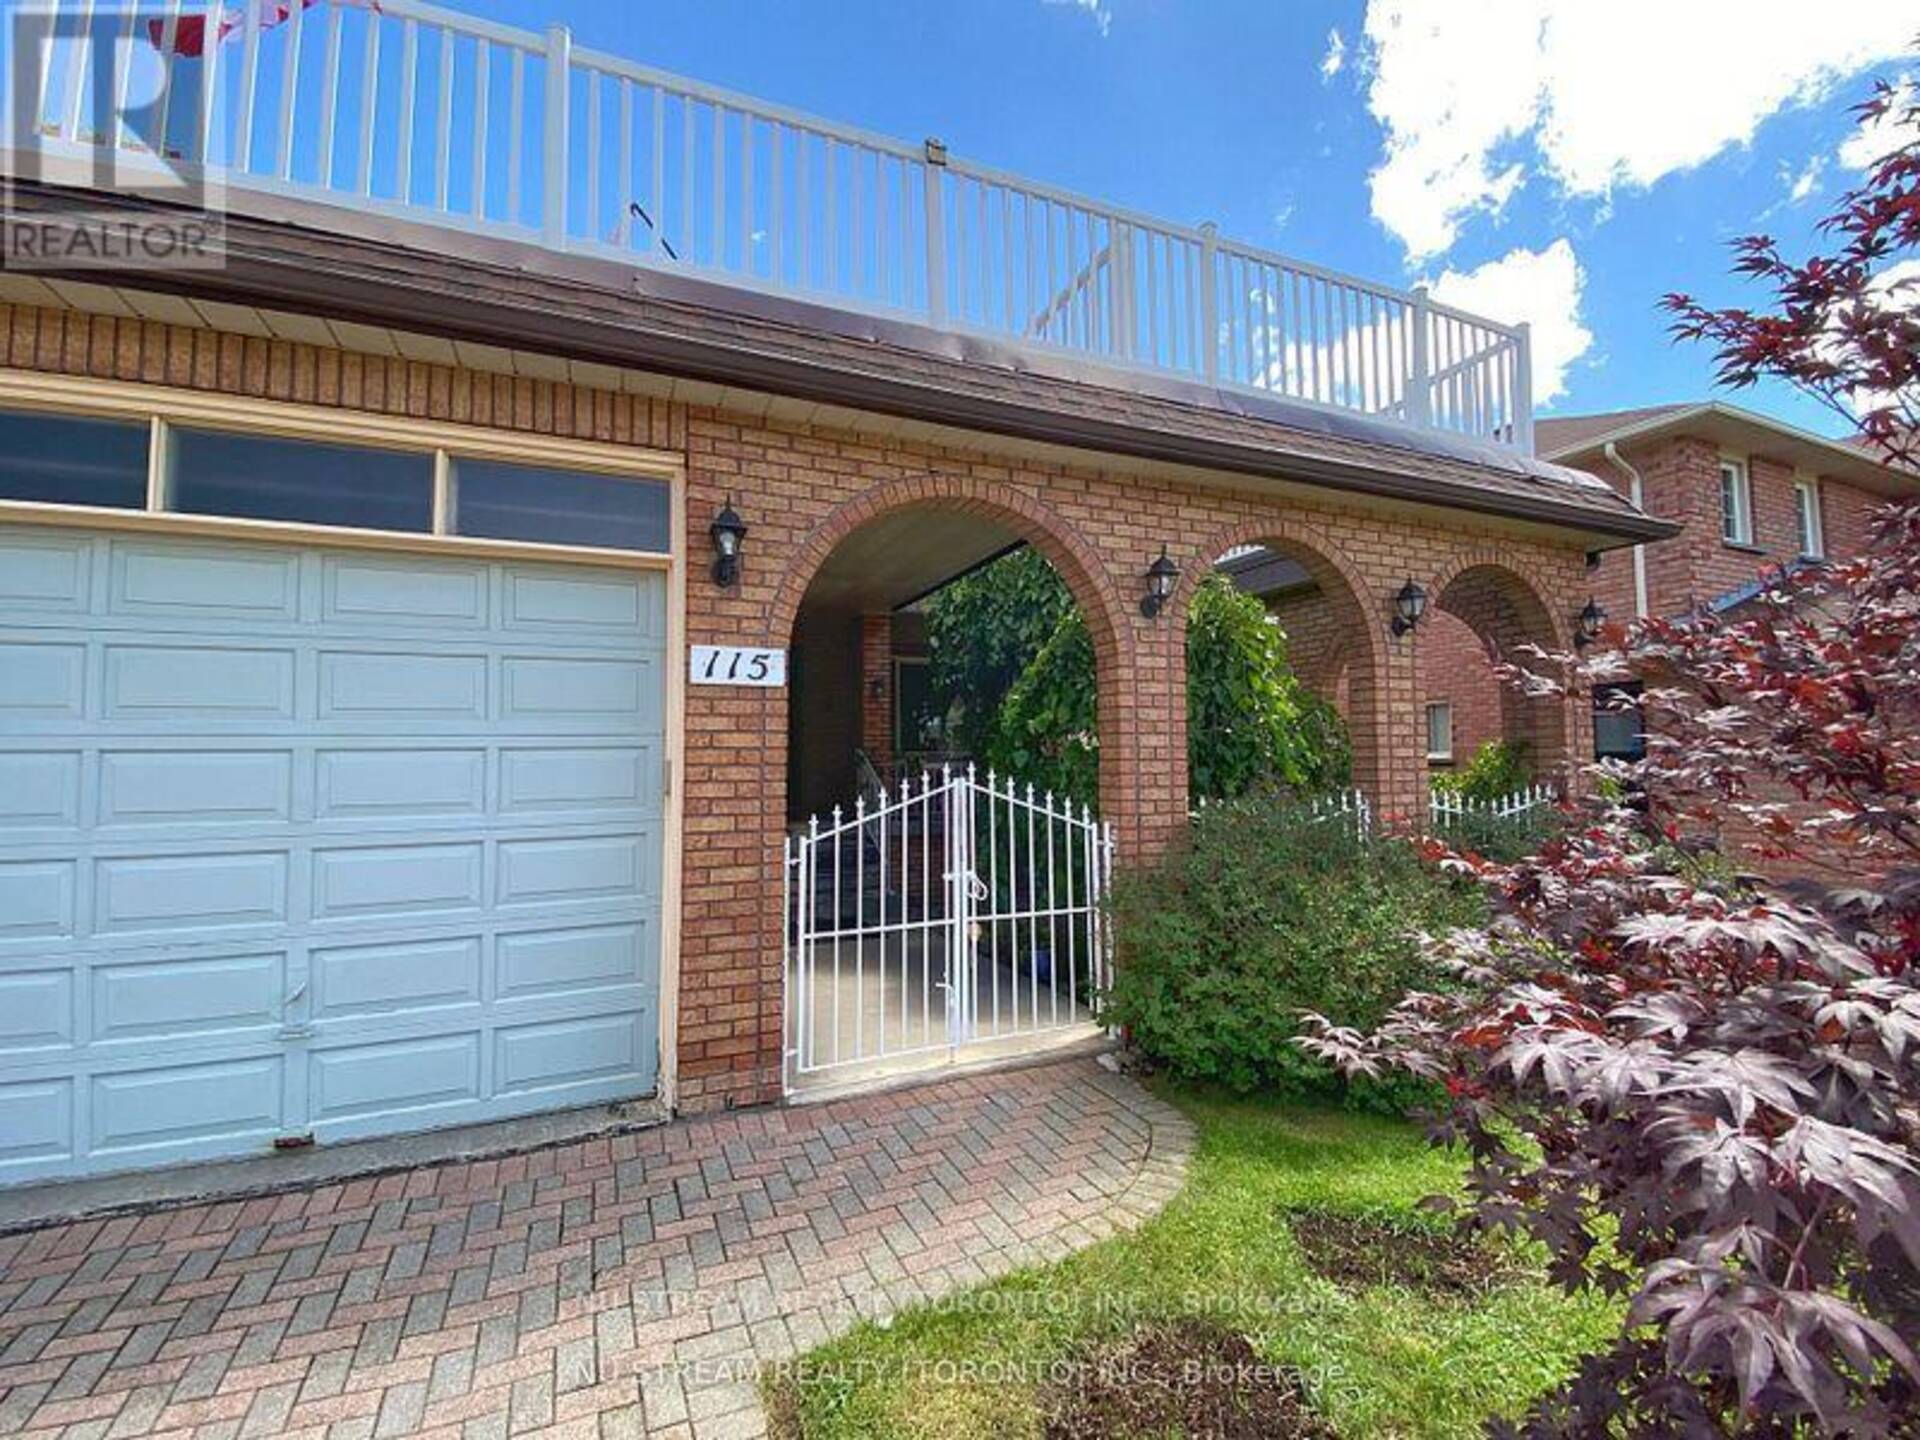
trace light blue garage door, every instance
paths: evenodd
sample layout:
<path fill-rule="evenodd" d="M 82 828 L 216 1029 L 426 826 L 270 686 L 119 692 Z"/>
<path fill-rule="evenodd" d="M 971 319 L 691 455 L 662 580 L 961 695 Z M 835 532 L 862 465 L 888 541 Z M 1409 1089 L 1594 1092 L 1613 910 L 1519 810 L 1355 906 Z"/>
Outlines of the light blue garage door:
<path fill-rule="evenodd" d="M 263 1151 L 278 1137 L 310 1134 L 323 1143 L 644 1095 L 656 1085 L 662 840 L 664 579 L 654 571 L 40 530 L 0 527 L 0 1184 Z"/>

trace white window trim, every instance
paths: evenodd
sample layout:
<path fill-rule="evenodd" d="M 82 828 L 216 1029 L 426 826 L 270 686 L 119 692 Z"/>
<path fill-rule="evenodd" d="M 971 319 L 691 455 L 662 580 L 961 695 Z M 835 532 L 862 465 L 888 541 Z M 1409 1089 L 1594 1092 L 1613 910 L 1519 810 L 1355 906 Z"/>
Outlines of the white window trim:
<path fill-rule="evenodd" d="M 1755 544 L 1755 534 L 1751 469 L 1746 456 L 1724 455 L 1719 456 L 1717 471 L 1721 520 L 1721 539 L 1724 544 L 1749 547 Z M 1728 512 L 1726 476 L 1730 467 L 1737 473 L 1737 482 L 1734 488 L 1735 505 L 1732 511 Z"/>
<path fill-rule="evenodd" d="M 1426 729 L 1427 758 L 1429 762 L 1450 762 L 1454 759 L 1452 706 L 1450 701 L 1428 701 L 1424 710 Z M 1446 718 L 1446 747 L 1440 751 L 1433 748 L 1434 720 L 1436 711 L 1444 711 Z"/>
<path fill-rule="evenodd" d="M 1795 512 L 1795 537 L 1801 559 L 1817 560 L 1825 558 L 1824 523 L 1821 507 L 1822 495 L 1818 477 L 1799 475 L 1793 481 Z"/>

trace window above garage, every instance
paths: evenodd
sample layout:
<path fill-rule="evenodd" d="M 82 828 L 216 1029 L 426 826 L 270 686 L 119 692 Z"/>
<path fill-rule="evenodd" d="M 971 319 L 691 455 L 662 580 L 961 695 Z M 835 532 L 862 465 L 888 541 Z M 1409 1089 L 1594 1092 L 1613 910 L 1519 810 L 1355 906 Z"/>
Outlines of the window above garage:
<path fill-rule="evenodd" d="M 666 555 L 671 546 L 671 486 L 663 477 L 587 465 L 538 463 L 552 442 L 501 437 L 484 446 L 353 443 L 329 438 L 324 420 L 251 429 L 159 413 L 108 417 L 0 407 L 0 511 L 8 503 L 359 531 Z M 342 417 L 334 429 L 350 429 L 352 417 Z"/>

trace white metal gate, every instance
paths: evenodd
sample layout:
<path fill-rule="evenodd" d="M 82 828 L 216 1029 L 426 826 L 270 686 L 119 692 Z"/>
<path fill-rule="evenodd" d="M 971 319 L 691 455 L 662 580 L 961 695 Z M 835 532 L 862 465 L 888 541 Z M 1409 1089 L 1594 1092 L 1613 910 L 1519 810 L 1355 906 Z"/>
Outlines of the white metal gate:
<path fill-rule="evenodd" d="M 1102 907 L 1114 857 L 1111 828 L 1089 810 L 990 774 L 983 781 L 969 768 L 944 768 L 857 802 L 850 816 L 837 806 L 825 824 L 817 816 L 789 840 L 786 853 L 786 1072 L 788 1088 L 865 1078 L 1007 1051 L 1095 1029 L 1095 1000 L 1108 981 L 1110 957 Z"/>

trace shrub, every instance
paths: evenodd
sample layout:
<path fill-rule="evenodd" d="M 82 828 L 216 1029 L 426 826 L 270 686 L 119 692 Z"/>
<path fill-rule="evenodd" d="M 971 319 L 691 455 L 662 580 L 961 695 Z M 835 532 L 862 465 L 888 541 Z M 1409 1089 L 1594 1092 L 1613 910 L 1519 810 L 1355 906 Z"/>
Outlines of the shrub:
<path fill-rule="evenodd" d="M 1303 1009 L 1349 1017 L 1347 1024 L 1371 1025 L 1412 986 L 1432 983 L 1436 971 L 1422 958 L 1416 933 L 1462 923 L 1479 913 L 1471 892 L 1428 867 L 1405 841 L 1360 837 L 1346 817 L 1314 818 L 1300 802 L 1264 794 L 1206 807 L 1195 817 L 1188 839 L 1151 868 L 1118 877 L 1112 898 L 1118 973 L 1106 1004 L 1106 1020 L 1126 1028 L 1144 1053 L 1179 1076 L 1248 1090 L 1264 1086 L 1297 1093 L 1328 1091 L 1340 1085 L 1333 1068 L 1293 1044 Z M 1390 1102 L 1394 1095 L 1376 1091 L 1371 1100 Z"/>
<path fill-rule="evenodd" d="M 1525 742 L 1502 740 L 1490 740 L 1483 743 L 1464 768 L 1434 774 L 1431 781 L 1433 789 L 1476 801 L 1494 801 L 1531 784 L 1532 771 Z"/>
<path fill-rule="evenodd" d="M 1307 1047 L 1364 1075 L 1387 1065 L 1446 1085 L 1432 1137 L 1472 1147 L 1469 1193 L 1479 1222 L 1526 1230 L 1550 1249 L 1557 1279 L 1632 1299 L 1615 1342 L 1534 1407 L 1517 1433 L 1532 1436 L 1913 1436 L 1920 1421 L 1920 897 L 1920 505 L 1883 513 L 1866 556 L 1772 577 L 1745 613 L 1642 620 L 1613 652 L 1527 680 L 1533 694 L 1644 677 L 1649 755 L 1630 772 L 1639 808 L 1597 799 L 1590 820 L 1517 866 L 1475 866 L 1497 913 L 1493 926 L 1454 935 L 1435 956 L 1454 966 L 1447 993 L 1411 997 L 1369 1036 L 1321 1021 Z M 1884 85 L 1861 112 L 1903 137 L 1824 223 L 1839 250 L 1792 265 L 1764 235 L 1738 242 L 1739 270 L 1774 289 L 1774 311 L 1709 310 L 1684 296 L 1668 297 L 1680 334 L 1715 341 L 1725 382 L 1784 378 L 1852 417 L 1891 463 L 1920 463 L 1920 287 L 1896 278 L 1920 243 L 1920 110 Z M 1694 861 L 1698 843 L 1733 820 L 1764 854 L 1828 872 L 1837 883 L 1772 892 Z"/>

